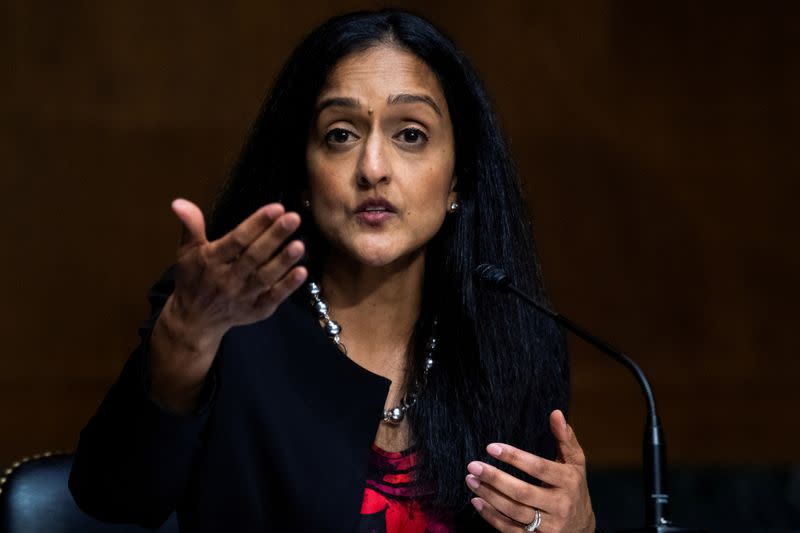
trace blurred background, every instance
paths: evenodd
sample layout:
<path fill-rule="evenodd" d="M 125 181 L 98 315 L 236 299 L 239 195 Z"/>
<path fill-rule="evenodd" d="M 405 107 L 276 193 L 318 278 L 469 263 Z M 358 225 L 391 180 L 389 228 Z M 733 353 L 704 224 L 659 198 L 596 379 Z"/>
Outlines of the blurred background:
<path fill-rule="evenodd" d="M 692 468 L 786 469 L 800 461 L 798 326 L 798 197 L 800 122 L 800 4 L 793 2 L 508 1 L 474 3 L 413 1 L 398 4 L 430 18 L 466 51 L 485 81 L 512 144 L 533 213 L 535 231 L 552 299 L 561 312 L 635 356 L 652 379 L 668 439 L 670 464 Z M 169 210 L 170 200 L 181 195 L 208 207 L 240 147 L 264 95 L 285 58 L 304 35 L 329 16 L 351 9 L 383 7 L 383 2 L 205 2 L 4 0 L 0 5 L 0 58 L 5 66 L 0 92 L 0 168 L 4 197 L 0 211 L 5 285 L 0 323 L 0 466 L 35 452 L 74 448 L 78 435 L 137 342 L 136 329 L 147 314 L 146 290 L 173 259 L 180 227 Z M 634 380 L 618 365 L 575 340 L 572 344 L 573 397 L 571 420 L 594 468 L 637 467 L 645 409 Z"/>

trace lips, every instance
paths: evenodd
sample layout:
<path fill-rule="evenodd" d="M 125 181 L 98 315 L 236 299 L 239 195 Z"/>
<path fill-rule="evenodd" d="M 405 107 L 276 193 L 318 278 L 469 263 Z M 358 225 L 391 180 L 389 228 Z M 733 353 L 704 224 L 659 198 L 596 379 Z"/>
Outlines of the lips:
<path fill-rule="evenodd" d="M 375 212 L 385 212 L 396 213 L 396 208 L 387 200 L 383 198 L 369 198 L 359 205 L 356 210 L 357 213 L 368 212 L 366 213 Z"/>
<path fill-rule="evenodd" d="M 388 220 L 396 215 L 397 210 L 388 200 L 381 198 L 370 198 L 360 204 L 356 210 L 356 218 L 361 222 L 370 226 L 376 227 L 381 225 Z"/>

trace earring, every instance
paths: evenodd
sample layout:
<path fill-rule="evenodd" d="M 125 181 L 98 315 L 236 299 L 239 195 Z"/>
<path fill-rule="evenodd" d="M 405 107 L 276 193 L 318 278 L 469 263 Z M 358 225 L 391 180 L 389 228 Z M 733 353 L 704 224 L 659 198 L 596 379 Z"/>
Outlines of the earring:
<path fill-rule="evenodd" d="M 448 211 L 450 213 L 455 213 L 460 208 L 460 204 L 459 202 L 454 200 L 450 203 Z"/>
<path fill-rule="evenodd" d="M 309 209 L 311 208 L 311 204 L 310 200 L 306 199 L 307 200 L 303 200 L 303 207 L 307 209 Z"/>

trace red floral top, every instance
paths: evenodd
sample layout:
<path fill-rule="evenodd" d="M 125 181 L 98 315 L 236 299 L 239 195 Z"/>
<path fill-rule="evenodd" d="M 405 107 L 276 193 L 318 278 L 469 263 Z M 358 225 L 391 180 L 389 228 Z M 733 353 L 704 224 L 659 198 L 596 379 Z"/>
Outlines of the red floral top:
<path fill-rule="evenodd" d="M 427 491 L 416 482 L 416 473 L 419 453 L 413 448 L 400 452 L 387 452 L 373 444 L 370 454 L 367 479 L 361 511 L 359 533 L 453 533 L 455 529 L 451 517 L 445 517 L 428 512 L 421 505 L 433 495 Z"/>

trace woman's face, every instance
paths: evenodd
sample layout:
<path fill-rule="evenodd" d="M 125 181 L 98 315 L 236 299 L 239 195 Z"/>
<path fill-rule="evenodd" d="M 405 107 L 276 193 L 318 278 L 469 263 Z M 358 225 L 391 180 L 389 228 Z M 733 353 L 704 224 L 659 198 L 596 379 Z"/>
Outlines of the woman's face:
<path fill-rule="evenodd" d="M 306 152 L 309 181 L 308 198 L 314 220 L 335 253 L 343 253 L 366 266 L 386 266 L 422 251 L 441 226 L 451 201 L 455 200 L 454 141 L 451 121 L 443 92 L 434 74 L 424 62 L 409 52 L 383 44 L 345 57 L 335 66 L 317 99 L 315 116 L 310 129 Z"/>

